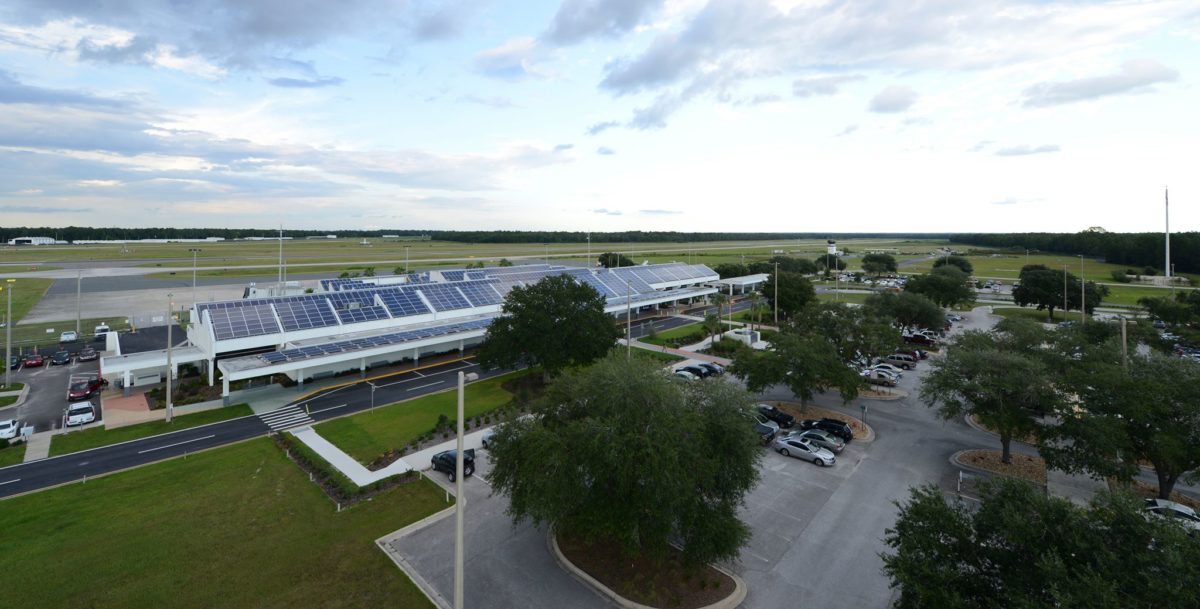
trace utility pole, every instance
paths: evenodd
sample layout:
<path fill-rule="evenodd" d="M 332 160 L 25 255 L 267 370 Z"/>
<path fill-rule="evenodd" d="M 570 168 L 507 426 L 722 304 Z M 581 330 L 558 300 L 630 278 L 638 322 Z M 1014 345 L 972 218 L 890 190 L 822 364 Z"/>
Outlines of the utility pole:
<path fill-rule="evenodd" d="M 456 460 L 455 471 L 456 502 L 455 509 L 456 520 L 455 537 L 454 609 L 463 609 L 463 580 L 464 556 L 463 517 L 466 499 L 463 489 L 463 472 L 464 450 L 463 444 L 464 428 L 464 406 L 465 380 L 478 380 L 478 374 L 472 373 L 466 375 L 459 370 L 458 378 Z"/>
<path fill-rule="evenodd" d="M 775 326 L 778 327 L 779 323 L 779 318 L 778 311 L 779 313 L 778 300 L 778 291 L 780 279 L 779 270 L 779 264 L 777 261 L 775 264 L 774 289 L 774 318 Z"/>
<path fill-rule="evenodd" d="M 168 326 L 167 335 L 167 362 L 166 385 L 166 412 L 165 419 L 167 423 L 171 422 L 173 417 L 172 382 L 173 373 L 172 354 L 173 342 L 172 338 L 173 322 L 173 293 L 168 293 L 168 299 L 167 322 Z"/>
<path fill-rule="evenodd" d="M 190 248 L 189 250 L 193 255 L 193 284 L 192 288 L 193 304 L 193 311 L 197 302 L 196 293 L 196 283 L 197 285 L 196 276 L 197 254 L 203 250 L 199 248 Z"/>
<path fill-rule="evenodd" d="M 12 294 L 14 287 L 15 279 L 7 279 L 7 311 L 5 319 L 6 323 L 6 343 L 4 367 L 4 382 L 5 386 L 10 385 L 11 353 L 11 335 L 13 323 L 12 316 Z"/>
<path fill-rule="evenodd" d="M 1170 252 L 1169 208 L 1169 191 L 1164 187 L 1164 201 L 1165 223 L 1165 265 L 1168 282 L 1172 282 L 1172 274 Z"/>
<path fill-rule="evenodd" d="M 281 295 L 283 286 L 283 238 L 282 223 L 279 230 L 279 254 L 278 277 L 278 281 L 277 294 Z"/>
<path fill-rule="evenodd" d="M 631 344 L 632 340 L 631 325 L 631 291 L 629 282 L 626 279 L 625 284 L 627 289 L 626 293 L 627 315 L 627 333 L 626 337 L 627 341 L 627 359 L 631 359 Z"/>
<path fill-rule="evenodd" d="M 1086 283 L 1083 270 L 1084 268 L 1084 260 L 1083 255 L 1080 255 L 1081 269 L 1080 281 L 1081 283 L 1081 325 L 1085 324 L 1086 320 Z"/>
<path fill-rule="evenodd" d="M 1127 321 L 1123 314 L 1120 320 L 1122 358 L 1123 368 L 1126 373 L 1128 372 L 1127 332 Z"/>
<path fill-rule="evenodd" d="M 405 253 L 405 273 L 408 274 L 409 272 L 409 251 L 411 247 L 410 245 L 404 245 Z"/>
<path fill-rule="evenodd" d="M 77 314 L 76 327 L 75 331 L 77 336 L 77 340 L 81 332 L 81 289 L 82 273 L 81 269 L 77 269 Z"/>

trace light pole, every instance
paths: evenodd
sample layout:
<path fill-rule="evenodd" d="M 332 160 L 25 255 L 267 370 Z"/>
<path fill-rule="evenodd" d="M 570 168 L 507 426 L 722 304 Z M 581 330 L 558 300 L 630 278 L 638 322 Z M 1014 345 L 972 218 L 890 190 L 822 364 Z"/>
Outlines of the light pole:
<path fill-rule="evenodd" d="M 404 245 L 405 255 L 405 273 L 408 274 L 409 272 L 409 251 L 411 247 L 410 245 Z"/>
<path fill-rule="evenodd" d="M 631 291 L 629 282 L 627 280 L 623 280 L 626 286 L 627 320 L 627 332 L 626 336 L 627 342 L 627 359 L 631 359 L 631 345 L 632 341 L 631 322 Z"/>
<path fill-rule="evenodd" d="M 464 424 L 464 403 L 465 381 L 475 381 L 480 377 L 475 373 L 465 374 L 459 370 L 458 377 L 457 410 L 456 466 L 455 473 L 456 495 L 455 562 L 454 589 L 454 609 L 462 609 L 463 603 L 463 562 L 464 556 L 463 523 L 463 515 L 466 499 L 463 492 L 463 464 L 464 450 L 463 446 Z"/>
<path fill-rule="evenodd" d="M 1083 255 L 1080 255 L 1081 271 L 1080 277 L 1081 287 L 1081 325 L 1086 324 L 1086 282 L 1084 276 L 1084 259 Z"/>
<path fill-rule="evenodd" d="M 5 372 L 4 379 L 4 383 L 6 387 L 10 384 L 11 354 L 11 334 L 13 323 L 11 311 L 12 292 L 14 287 L 15 279 L 7 279 L 7 311 L 5 319 L 6 325 L 6 343 L 4 367 Z"/>
<path fill-rule="evenodd" d="M 77 316 L 75 333 L 76 331 L 77 338 L 81 331 L 81 284 L 82 272 L 80 268 L 77 272 Z"/>
<path fill-rule="evenodd" d="M 1067 265 L 1063 264 L 1063 277 L 1064 281 L 1063 294 L 1063 321 L 1066 322 L 1068 314 L 1068 294 Z"/>
<path fill-rule="evenodd" d="M 592 260 L 591 256 L 590 235 L 590 231 L 587 234 L 587 253 L 588 267 L 591 268 L 595 266 L 594 262 Z"/>
<path fill-rule="evenodd" d="M 778 329 L 779 324 L 778 315 L 778 291 L 780 279 L 779 272 L 779 264 L 777 261 L 775 264 L 774 289 L 774 319 L 775 325 Z"/>
<path fill-rule="evenodd" d="M 168 424 L 172 421 L 173 411 L 172 388 L 173 367 L 172 364 L 172 339 L 173 321 L 172 317 L 173 313 L 173 293 L 168 293 L 168 299 L 167 322 L 168 326 L 167 335 L 167 362 L 166 385 L 166 412 L 165 419 Z"/>
<path fill-rule="evenodd" d="M 199 248 L 189 248 L 189 250 L 193 255 L 193 284 L 192 288 L 193 304 L 193 308 L 194 310 L 197 300 L 196 296 L 197 274 L 196 268 L 197 262 L 197 254 L 203 250 Z"/>
<path fill-rule="evenodd" d="M 544 262 L 548 267 L 548 243 L 544 243 Z"/>
<path fill-rule="evenodd" d="M 375 407 L 375 392 L 377 388 L 377 385 L 369 381 L 366 382 L 370 387 L 370 408 L 373 410 Z"/>

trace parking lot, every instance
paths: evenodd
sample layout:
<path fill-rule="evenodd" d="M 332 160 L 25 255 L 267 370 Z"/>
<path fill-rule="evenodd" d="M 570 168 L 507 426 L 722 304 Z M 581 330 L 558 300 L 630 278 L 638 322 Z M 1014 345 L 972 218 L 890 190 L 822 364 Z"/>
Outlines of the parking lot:
<path fill-rule="evenodd" d="M 62 427 L 63 416 L 68 404 L 66 397 L 69 384 L 73 379 L 78 380 L 96 376 L 99 372 L 99 361 L 80 362 L 73 356 L 70 364 L 62 365 L 49 365 L 50 352 L 44 352 L 46 363 L 40 367 L 19 369 L 10 371 L 12 382 L 23 383 L 29 387 L 29 393 L 25 402 L 0 410 L 0 419 L 16 419 L 25 425 L 32 425 L 38 433 Z M 101 419 L 100 400 L 94 397 L 90 400 L 97 409 L 97 420 Z M 64 346 L 72 348 L 73 353 L 86 346 L 83 342 Z"/>

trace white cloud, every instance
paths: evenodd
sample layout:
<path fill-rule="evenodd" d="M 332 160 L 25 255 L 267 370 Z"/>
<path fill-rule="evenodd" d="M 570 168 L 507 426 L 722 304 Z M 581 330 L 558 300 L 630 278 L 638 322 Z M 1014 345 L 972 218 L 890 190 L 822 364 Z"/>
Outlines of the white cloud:
<path fill-rule="evenodd" d="M 1127 60 L 1117 71 L 1109 74 L 1064 81 L 1044 82 L 1033 85 L 1024 91 L 1024 105 L 1034 107 L 1052 106 L 1089 100 L 1108 96 L 1151 91 L 1154 85 L 1176 81 L 1180 75 L 1178 71 L 1150 59 Z"/>
<path fill-rule="evenodd" d="M 872 98 L 869 104 L 869 108 L 872 112 L 881 113 L 897 113 L 906 111 L 916 102 L 918 95 L 912 88 L 900 85 L 890 85 L 879 92 Z"/>

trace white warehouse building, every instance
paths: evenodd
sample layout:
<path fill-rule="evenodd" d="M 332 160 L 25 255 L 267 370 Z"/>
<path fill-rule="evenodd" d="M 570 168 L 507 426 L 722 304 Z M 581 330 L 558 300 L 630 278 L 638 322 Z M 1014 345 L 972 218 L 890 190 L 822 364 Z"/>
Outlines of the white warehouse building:
<path fill-rule="evenodd" d="M 593 287 L 607 298 L 606 311 L 617 317 L 648 308 L 687 302 L 715 293 L 717 289 L 704 285 L 720 277 L 705 265 L 670 263 L 607 269 L 574 268 L 544 264 L 494 268 L 428 271 L 395 277 L 321 280 L 319 289 L 313 294 L 199 303 L 193 309 L 187 333 L 189 345 L 172 349 L 172 367 L 192 362 L 207 372 L 210 386 L 220 370 L 223 396 L 228 404 L 231 382 L 283 374 L 301 385 L 308 381 L 350 371 L 364 373 L 370 367 L 405 361 L 418 362 L 422 356 L 464 350 L 481 342 L 491 321 L 498 316 L 505 296 L 513 287 L 530 285 L 547 276 L 565 274 Z M 166 371 L 166 350 L 102 357 L 101 368 L 110 378 L 120 375 L 126 388 L 139 376 Z"/>

